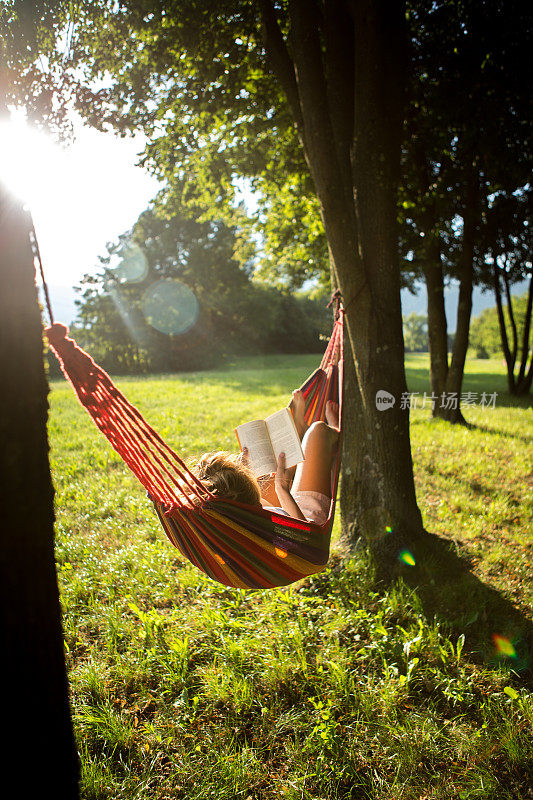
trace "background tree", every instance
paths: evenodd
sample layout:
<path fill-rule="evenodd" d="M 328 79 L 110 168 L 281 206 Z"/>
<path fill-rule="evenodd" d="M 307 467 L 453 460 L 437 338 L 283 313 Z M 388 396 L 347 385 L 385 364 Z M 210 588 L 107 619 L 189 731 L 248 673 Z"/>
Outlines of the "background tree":
<path fill-rule="evenodd" d="M 403 323 L 405 347 L 407 352 L 426 352 L 428 348 L 427 321 L 427 316 L 414 312 L 404 317 Z"/>
<path fill-rule="evenodd" d="M 472 320 L 470 346 L 476 357 L 487 358 L 491 356 L 505 356 L 502 341 L 502 324 L 504 328 L 507 345 L 507 357 L 513 359 L 510 363 L 506 360 L 507 368 L 514 367 L 511 376 L 514 380 L 514 386 L 509 386 L 509 393 L 518 395 L 527 393 L 531 386 L 530 378 L 531 372 L 531 346 L 524 347 L 524 343 L 531 335 L 531 290 L 519 297 L 513 296 L 511 306 L 501 303 L 501 307 L 493 307 L 482 311 L 480 315 Z M 520 384 L 520 374 L 530 381 L 527 390 L 518 391 Z M 509 341 L 513 341 L 512 350 L 509 349 Z"/>
<path fill-rule="evenodd" d="M 323 345 L 319 337 L 330 329 L 331 319 L 324 299 L 317 300 L 307 296 L 294 297 L 284 291 L 251 281 L 251 263 L 240 265 L 235 258 L 236 238 L 234 229 L 213 220 L 199 222 L 180 212 L 164 218 L 151 208 L 144 212 L 128 234 L 124 234 L 116 245 L 110 246 L 108 256 L 102 259 L 102 274 L 85 276 L 78 305 L 77 338 L 107 369 L 117 372 L 155 371 L 200 369 L 213 366 L 229 355 L 277 352 L 319 352 Z M 162 281 L 178 281 L 193 292 L 188 302 L 197 302 L 197 317 L 190 328 L 167 328 L 164 317 L 171 313 L 191 310 L 179 307 L 179 298 L 172 299 L 164 292 L 150 316 L 146 311 L 146 304 Z M 241 260 L 245 249 L 241 239 L 239 243 Z"/>
<path fill-rule="evenodd" d="M 513 191 L 504 186 L 491 198 L 486 213 L 485 235 L 486 239 L 486 264 L 489 276 L 484 282 L 494 290 L 501 345 L 507 368 L 508 387 L 510 394 L 521 395 L 529 393 L 533 376 L 533 358 L 528 367 L 533 299 L 533 285 L 531 215 L 532 192 L 530 187 Z M 513 284 L 529 278 L 529 289 L 526 300 L 513 302 L 511 291 Z M 503 296 L 508 304 L 504 310 Z"/>
<path fill-rule="evenodd" d="M 483 225 L 492 196 L 504 187 L 521 190 L 530 175 L 531 148 L 527 122 L 531 115 L 530 94 L 524 81 L 526 41 L 531 31 L 531 14 L 522 7 L 509 8 L 497 0 L 487 2 L 458 4 L 445 0 L 437 3 L 417 2 L 410 7 L 414 75 L 412 98 L 408 113 L 408 137 L 405 144 L 404 216 L 411 229 L 410 242 L 425 279 L 428 296 L 428 317 L 432 392 L 437 394 L 453 392 L 460 396 L 468 338 L 473 285 L 486 280 Z M 444 282 L 446 275 L 459 281 L 459 300 L 451 361 L 448 365 L 446 319 L 444 308 Z M 464 421 L 460 408 L 447 410 L 436 404 L 433 412 L 454 421 Z"/>

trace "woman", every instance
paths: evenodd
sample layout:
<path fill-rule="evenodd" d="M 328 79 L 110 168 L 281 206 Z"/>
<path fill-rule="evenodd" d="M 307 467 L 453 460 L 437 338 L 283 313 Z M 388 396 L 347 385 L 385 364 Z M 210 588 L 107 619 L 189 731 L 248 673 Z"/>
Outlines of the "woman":
<path fill-rule="evenodd" d="M 265 509 L 278 512 L 294 518 L 322 524 L 328 519 L 331 500 L 332 471 L 339 437 L 339 404 L 329 401 L 326 406 L 326 421 L 318 421 L 307 427 L 304 416 L 305 403 L 302 391 L 296 390 L 290 406 L 298 433 L 301 439 L 304 459 L 296 468 L 286 469 L 284 452 L 280 454 L 274 479 L 258 481 L 247 465 L 247 450 L 238 456 L 223 452 L 207 454 L 202 457 L 195 471 L 197 475 L 214 495 L 234 500 L 251 505 L 262 505 Z"/>

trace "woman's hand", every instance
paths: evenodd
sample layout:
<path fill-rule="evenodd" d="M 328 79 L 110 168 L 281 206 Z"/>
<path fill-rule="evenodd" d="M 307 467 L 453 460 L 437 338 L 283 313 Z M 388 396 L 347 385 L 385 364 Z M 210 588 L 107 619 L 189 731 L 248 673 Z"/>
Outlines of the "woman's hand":
<path fill-rule="evenodd" d="M 278 466 L 275 475 L 275 489 L 282 508 L 290 516 L 302 520 L 306 519 L 291 494 L 290 489 L 292 482 L 292 471 L 286 469 L 286 462 L 285 453 L 280 453 L 278 457 Z"/>
<path fill-rule="evenodd" d="M 278 461 L 277 470 L 275 474 L 275 489 L 279 497 L 280 493 L 289 493 L 292 481 L 292 475 L 291 471 L 286 469 L 286 460 L 285 453 L 281 452 L 278 457 Z"/>

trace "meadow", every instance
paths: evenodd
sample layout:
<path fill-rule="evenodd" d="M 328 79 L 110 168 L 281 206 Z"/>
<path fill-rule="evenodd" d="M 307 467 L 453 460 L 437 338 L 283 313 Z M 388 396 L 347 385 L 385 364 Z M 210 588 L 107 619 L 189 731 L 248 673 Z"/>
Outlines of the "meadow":
<path fill-rule="evenodd" d="M 387 588 L 377 583 L 368 554 L 361 548 L 342 564 L 336 552 L 337 521 L 330 568 L 286 589 L 255 592 L 230 589 L 212 582 L 187 563 L 165 538 L 144 492 L 93 425 L 64 381 L 53 381 L 49 429 L 53 478 L 56 491 L 56 548 L 73 716 L 81 761 L 83 799 L 160 800 L 295 800 L 347 798 L 371 800 L 533 799 L 533 698 L 527 652 L 505 627 L 459 597 L 452 615 L 438 604 L 432 613 L 406 574 Z M 471 429 L 432 420 L 428 404 L 411 412 L 411 432 L 417 494 L 426 530 L 450 542 L 480 592 L 488 591 L 528 627 L 533 619 L 532 460 L 533 419 L 530 403 L 508 397 L 501 361 L 469 361 L 463 390 L 476 393 L 478 401 L 464 411 Z M 280 408 L 316 364 L 314 356 L 280 356 L 238 361 L 214 372 L 118 379 L 118 385 L 171 445 L 189 460 L 212 448 L 235 450 L 234 426 Z M 429 392 L 427 355 L 411 355 L 406 363 L 410 391 Z M 480 393 L 497 393 L 495 407 L 481 407 Z"/>

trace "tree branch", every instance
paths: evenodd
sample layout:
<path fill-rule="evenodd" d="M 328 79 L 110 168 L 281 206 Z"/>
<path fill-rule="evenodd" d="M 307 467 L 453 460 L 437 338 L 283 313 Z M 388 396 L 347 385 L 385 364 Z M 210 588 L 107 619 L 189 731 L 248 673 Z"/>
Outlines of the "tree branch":
<path fill-rule="evenodd" d="M 261 26 L 264 44 L 272 70 L 279 81 L 287 98 L 296 125 L 305 148 L 304 133 L 304 125 L 295 72 L 294 65 L 288 51 L 275 14 L 271 0 L 258 0 L 258 5 L 261 17 Z"/>
<path fill-rule="evenodd" d="M 325 74 L 329 113 L 335 136 L 334 140 L 339 164 L 347 193 L 353 196 L 353 180 L 350 154 L 354 139 L 354 42 L 353 19 L 347 8 L 345 0 L 329 0 L 325 3 L 324 16 L 325 50 Z"/>

